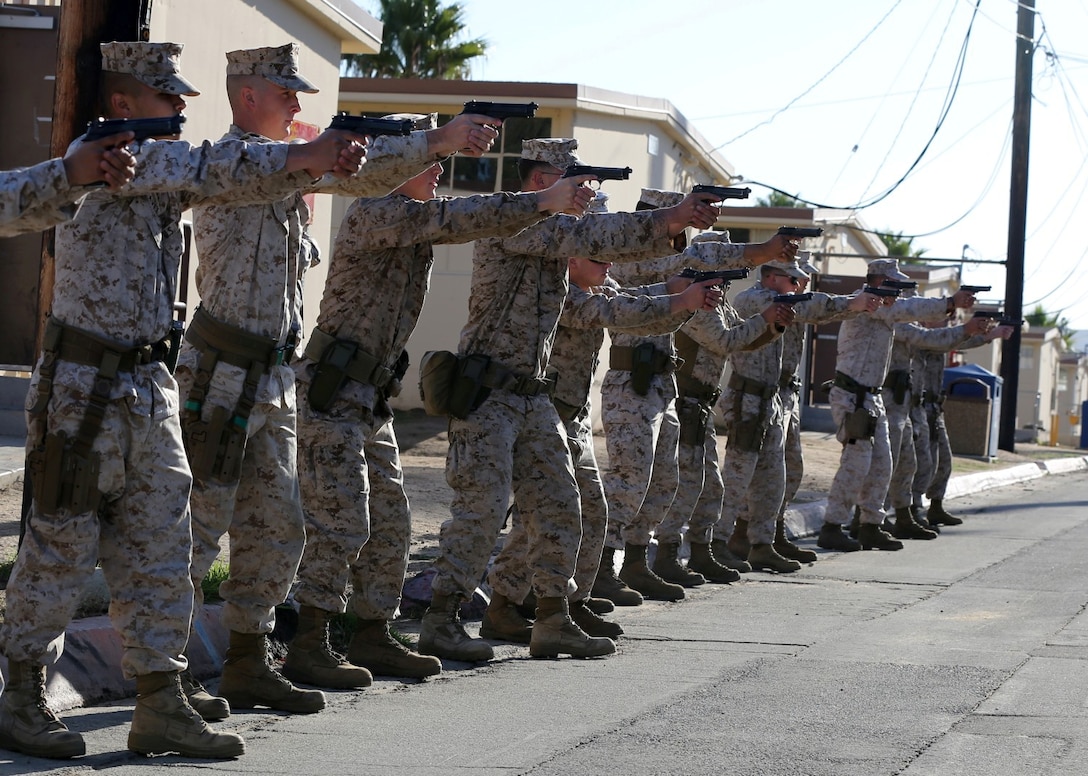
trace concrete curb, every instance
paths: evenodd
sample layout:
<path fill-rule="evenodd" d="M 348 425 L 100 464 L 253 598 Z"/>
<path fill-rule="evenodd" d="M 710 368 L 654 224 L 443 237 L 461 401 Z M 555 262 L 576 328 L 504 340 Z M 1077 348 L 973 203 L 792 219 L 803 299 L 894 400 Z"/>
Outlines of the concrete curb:
<path fill-rule="evenodd" d="M 994 488 L 1007 486 L 1046 476 L 1088 470 L 1088 455 L 1028 463 L 994 471 L 960 475 L 950 479 L 945 496 L 947 500 Z M 788 534 L 793 538 L 802 538 L 816 535 L 824 521 L 827 505 L 826 498 L 821 500 L 798 505 L 787 509 L 784 517 Z"/>
<path fill-rule="evenodd" d="M 131 696 L 135 694 L 135 682 L 123 678 L 120 668 L 122 649 L 120 637 L 113 629 L 107 615 L 72 622 L 66 631 L 64 652 L 58 662 L 49 668 L 47 689 L 51 706 L 56 712 Z M 1088 455 L 1035 463 L 1024 464 L 993 472 L 983 472 L 953 477 L 949 484 L 946 499 L 1047 476 L 1088 470 Z M 217 676 L 227 647 L 228 635 L 220 620 L 221 605 L 208 605 L 194 624 L 189 653 L 191 670 L 202 680 Z M 827 505 L 826 498 L 789 508 L 785 515 L 787 531 L 793 539 L 816 535 L 824 520 Z M 482 608 L 482 600 L 473 602 L 477 609 Z M 0 656 L 0 665 L 6 670 L 6 661 Z M 408 585 L 417 583 L 410 579 Z"/>

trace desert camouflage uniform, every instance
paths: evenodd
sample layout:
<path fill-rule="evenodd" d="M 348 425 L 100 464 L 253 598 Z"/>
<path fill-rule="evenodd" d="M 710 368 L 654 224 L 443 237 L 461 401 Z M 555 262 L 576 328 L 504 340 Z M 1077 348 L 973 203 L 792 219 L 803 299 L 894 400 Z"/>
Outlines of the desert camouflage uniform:
<path fill-rule="evenodd" d="M 574 579 L 577 590 L 571 600 L 580 600 L 589 596 L 601 559 L 607 524 L 607 505 L 594 449 L 590 408 L 590 389 L 599 361 L 599 353 L 604 341 L 604 328 L 652 334 L 675 329 L 691 314 L 687 311 L 670 313 L 671 302 L 664 284 L 622 290 L 610 277 L 604 287 L 585 290 L 571 283 L 564 305 L 552 350 L 550 365 L 557 373 L 557 385 L 552 399 L 563 422 L 579 491 L 581 512 L 581 539 Z M 523 522 L 515 519 L 500 558 L 489 573 L 489 580 L 494 590 L 514 601 L 523 601 L 531 587 L 527 559 L 529 538 Z"/>
<path fill-rule="evenodd" d="M 440 595 L 471 594 L 480 581 L 506 514 L 511 492 L 529 535 L 528 568 L 533 575 L 532 586 L 538 598 L 566 596 L 575 567 L 581 531 L 578 492 L 562 422 L 546 392 L 529 397 L 505 388 L 493 388 L 485 401 L 464 420 L 451 419 L 446 479 L 454 492 L 450 520 L 442 525 L 433 591 Z M 580 219 L 557 214 L 511 238 L 482 240 L 475 245 L 468 323 L 462 331 L 459 351 L 462 355 L 483 354 L 524 380 L 544 378 L 568 286 L 567 259 L 571 256 L 629 261 L 667 254 L 671 246 L 664 221 L 651 213 L 590 215 Z"/>
<path fill-rule="evenodd" d="M 943 415 L 944 385 L 944 371 L 947 360 L 947 351 L 952 349 L 963 350 L 981 346 L 987 341 L 982 335 L 976 335 L 960 341 L 944 351 L 919 351 L 915 354 L 914 367 L 915 380 L 920 387 L 922 401 L 912 413 L 916 461 L 917 467 L 911 487 L 913 504 L 921 505 L 923 495 L 931 499 L 943 499 L 952 470 L 952 453 Z"/>
<path fill-rule="evenodd" d="M 219 554 L 219 538 L 230 530 L 230 577 L 219 588 L 225 603 L 221 619 L 229 630 L 244 633 L 269 633 L 274 625 L 274 607 L 286 598 L 303 550 L 305 529 L 296 469 L 296 405 L 294 372 L 284 363 L 270 365 L 260 378 L 246 429 L 246 440 L 239 481 L 229 484 L 194 481 L 191 499 L 193 518 L 193 581 L 200 604 L 199 584 Z M 303 276 L 312 246 L 303 235 L 309 212 L 302 194 L 317 191 L 358 196 L 383 194 L 432 163 L 422 131 L 403 138 L 382 138 L 370 151 L 360 174 L 344 181 L 328 176 L 315 183 L 309 180 L 285 197 L 254 205 L 224 203 L 197 208 L 194 214 L 195 237 L 200 257 L 196 278 L 202 309 L 217 321 L 275 341 L 281 350 L 301 331 L 300 311 Z M 200 415 L 206 421 L 217 406 L 234 410 L 246 380 L 246 370 L 217 359 Z M 182 397 L 190 395 L 203 351 L 186 341 L 177 371 Z M 232 125 L 225 137 L 264 145 L 272 141 Z"/>
<path fill-rule="evenodd" d="M 680 428 L 676 407 L 676 383 L 671 370 L 653 375 L 646 395 L 640 395 L 633 388 L 631 370 L 610 368 L 603 381 L 601 392 L 601 413 L 609 458 L 609 468 L 603 479 L 609 510 L 608 546 L 622 550 L 625 543 L 648 546 L 652 533 L 668 513 L 679 483 L 677 454 Z M 724 242 L 696 242 L 681 253 L 612 268 L 617 282 L 628 286 L 661 281 L 687 267 L 703 270 L 732 269 L 744 266 L 744 245 Z M 644 338 L 617 330 L 610 333 L 612 348 L 633 348 L 643 343 L 651 343 L 656 351 L 675 360 L 672 334 Z"/>
<path fill-rule="evenodd" d="M 897 300 L 892 306 L 882 306 L 870 314 L 845 321 L 839 331 L 836 370 L 864 388 L 864 406 L 877 418 L 873 438 L 848 439 L 844 426 L 846 416 L 856 408 L 856 394 L 836 385 L 829 391 L 832 415 L 838 429 L 838 439 L 844 445 L 839 467 L 831 486 L 825 518 L 826 522 L 842 525 L 849 523 L 855 505 L 861 506 L 861 523 L 881 524 L 884 518 L 883 505 L 892 471 L 887 419 L 880 391 L 887 374 L 895 323 L 917 320 L 939 319 L 947 313 L 947 299 L 915 297 Z"/>
<path fill-rule="evenodd" d="M 53 159 L 24 169 L 0 172 L 0 237 L 8 237 L 27 232 L 39 231 L 70 219 L 76 211 L 75 201 L 80 198 L 87 189 L 83 187 L 69 187 L 62 159 Z"/>
<path fill-rule="evenodd" d="M 723 537 L 729 536 L 740 518 L 748 521 L 747 537 L 752 545 L 773 543 L 776 523 L 786 486 L 785 437 L 789 418 L 785 415 L 780 393 L 783 370 L 784 340 L 779 338 L 755 350 L 734 352 L 730 357 L 732 376 L 721 400 L 731 438 L 722 465 L 724 495 L 718 534 Z M 793 305 L 796 329 L 803 329 L 804 323 L 842 316 L 851 297 L 815 293 L 811 300 Z M 777 293 L 757 283 L 736 296 L 735 303 L 739 315 L 746 316 L 756 314 L 772 303 Z M 766 431 L 759 451 L 744 450 L 733 441 L 737 422 L 757 423 L 761 414 Z M 751 392 L 756 384 L 763 386 L 766 397 Z M 746 380 L 745 390 L 733 386 L 736 379 Z"/>
<path fill-rule="evenodd" d="M 688 412 L 704 420 L 702 438 L 699 443 L 688 443 L 682 439 L 678 447 L 679 486 L 668 512 L 654 533 L 659 543 L 680 543 L 686 522 L 690 539 L 709 545 L 721 513 L 723 487 L 719 466 L 713 400 L 705 401 L 685 390 L 688 379 L 705 386 L 719 386 L 728 356 L 733 352 L 761 347 L 778 335 L 758 312 L 745 320 L 730 304 L 723 300 L 715 311 L 700 310 L 681 328 L 679 336 L 690 338 L 697 347 L 695 362 L 690 372 L 685 368 L 685 379 L 679 379 L 678 412 L 682 419 Z"/>
<path fill-rule="evenodd" d="M 799 372 L 803 357 L 806 328 L 805 324 L 788 326 L 781 336 L 782 342 L 782 370 L 779 385 L 779 398 L 782 404 L 785 423 L 784 454 L 785 478 L 784 496 L 778 512 L 778 518 L 784 517 L 785 511 L 796 496 L 803 478 L 804 464 L 800 425 L 802 381 Z"/>
<path fill-rule="evenodd" d="M 63 509 L 50 518 L 32 507 L 23 544 L 7 588 L 7 610 L 2 632 L 3 651 L 9 659 L 41 664 L 54 640 L 59 641 L 97 561 L 101 564 L 111 591 L 111 618 L 123 637 L 122 668 L 126 676 L 182 670 L 193 600 L 189 569 L 191 538 L 188 502 L 191 478 L 181 439 L 177 385 L 161 361 L 119 372 L 111 384 L 105 417 L 92 447 L 102 461 L 98 485 L 105 497 L 100 510 L 76 515 Z M 129 348 L 162 340 L 170 331 L 183 239 L 179 221 L 184 210 L 204 200 L 277 197 L 294 185 L 291 175 L 271 175 L 284 167 L 288 145 L 259 145 L 230 141 L 196 147 L 181 141 L 151 141 L 142 145 L 136 177 L 118 193 L 99 191 L 88 195 L 75 219 L 57 229 L 56 278 L 52 315 L 58 321 Z M 28 414 L 28 447 L 47 431 L 76 432 L 99 368 L 57 359 L 48 415 Z M 28 394 L 28 410 L 38 392 L 40 362 Z"/>
<path fill-rule="evenodd" d="M 411 520 L 391 410 L 387 402 L 392 387 L 347 379 L 324 412 L 311 407 L 308 394 L 316 363 L 306 356 L 295 365 L 299 392 L 299 476 L 306 519 L 306 541 L 295 596 L 299 603 L 330 611 L 345 611 L 348 576 L 352 583 L 351 611 L 364 620 L 392 620 L 399 605 L 411 538 Z M 434 243 L 459 243 L 496 235 L 511 235 L 542 218 L 536 193 L 486 195 L 420 201 L 398 194 L 376 199 L 358 199 L 350 206 L 337 236 L 316 327 L 327 334 L 356 344 L 392 373 L 419 318 L 429 285 Z"/>
<path fill-rule="evenodd" d="M 887 498 L 892 508 L 910 507 L 911 491 L 917 468 L 917 461 L 914 450 L 915 438 L 911 416 L 913 409 L 922 400 L 922 388 L 917 384 L 920 377 L 912 372 L 913 354 L 925 351 L 937 351 L 943 354 L 955 347 L 966 338 L 963 325 L 950 328 L 931 329 L 912 323 L 899 323 L 894 326 L 894 339 L 889 370 L 889 379 L 898 370 L 905 371 L 910 379 L 902 403 L 896 402 L 893 387 L 885 385 L 882 395 L 888 417 L 889 437 L 893 468 Z"/>

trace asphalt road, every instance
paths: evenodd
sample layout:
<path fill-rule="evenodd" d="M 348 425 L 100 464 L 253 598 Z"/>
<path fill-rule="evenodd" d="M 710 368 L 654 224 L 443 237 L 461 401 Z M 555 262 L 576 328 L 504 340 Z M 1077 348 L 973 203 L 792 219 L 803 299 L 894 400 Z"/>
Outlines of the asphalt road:
<path fill-rule="evenodd" d="M 753 573 L 734 586 L 705 586 L 677 605 L 653 603 L 619 613 L 627 634 L 613 658 L 590 661 L 529 659 L 525 647 L 502 647 L 495 662 L 483 667 L 448 666 L 444 675 L 420 685 L 380 680 L 363 693 L 330 694 L 330 708 L 312 717 L 240 712 L 221 724 L 246 736 L 248 753 L 236 761 L 193 763 L 166 756 L 154 760 L 172 773 L 337 774 L 534 774 L 802 774 L 806 776 L 1085 774 L 1088 762 L 1088 474 L 1049 477 L 954 502 L 968 522 L 931 542 L 912 542 L 901 552 L 824 553 L 816 564 L 788 577 Z M 146 774 L 149 762 L 124 751 L 132 701 L 68 712 L 65 719 L 87 737 L 89 754 L 80 761 L 57 763 L 0 754 L 0 774 L 107 771 L 112 775 Z"/>

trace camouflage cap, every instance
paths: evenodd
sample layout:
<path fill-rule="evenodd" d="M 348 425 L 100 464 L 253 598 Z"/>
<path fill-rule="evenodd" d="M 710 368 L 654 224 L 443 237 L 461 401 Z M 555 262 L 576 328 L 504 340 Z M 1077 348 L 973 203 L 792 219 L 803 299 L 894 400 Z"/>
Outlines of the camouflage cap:
<path fill-rule="evenodd" d="M 699 232 L 691 238 L 691 244 L 695 244 L 703 242 L 729 242 L 729 231 L 719 231 L 711 229 Z"/>
<path fill-rule="evenodd" d="M 299 45 L 293 42 L 277 47 L 269 47 L 231 51 L 225 54 L 228 62 L 226 75 L 259 75 L 279 86 L 304 93 L 318 93 L 318 88 L 298 74 L 298 61 Z"/>
<path fill-rule="evenodd" d="M 686 196 L 682 193 L 673 191 L 661 190 L 650 188 L 642 188 L 639 203 L 650 206 L 654 209 L 672 207 L 679 204 Z"/>
<path fill-rule="evenodd" d="M 436 129 L 437 125 L 438 113 L 421 114 L 415 113 L 397 113 L 388 115 L 381 117 L 384 119 L 401 121 L 410 120 L 413 122 L 413 129 L 419 131 L 426 131 Z"/>
<path fill-rule="evenodd" d="M 898 260 L 889 258 L 887 259 L 878 259 L 871 261 L 868 265 L 868 274 L 875 275 L 880 275 L 892 280 L 903 281 L 907 281 L 911 279 L 899 270 Z"/>
<path fill-rule="evenodd" d="M 803 271 L 810 275 L 815 274 L 819 272 L 818 268 L 811 262 L 811 257 L 812 255 L 810 251 L 798 251 L 796 257 L 798 264 Z"/>
<path fill-rule="evenodd" d="M 117 42 L 100 43 L 103 71 L 127 74 L 159 92 L 178 95 L 195 96 L 201 93 L 180 74 L 180 56 L 184 45 L 167 42 L 156 43 L 144 42 Z"/>
<path fill-rule="evenodd" d="M 597 190 L 586 211 L 587 214 L 591 214 L 608 213 L 607 202 L 610 196 L 602 190 Z"/>
<path fill-rule="evenodd" d="M 776 269 L 798 279 L 808 279 L 809 276 L 795 259 L 790 261 L 771 261 L 760 266 L 764 267 Z"/>
<path fill-rule="evenodd" d="M 545 163 L 564 171 L 569 165 L 584 164 L 575 152 L 578 147 L 578 140 L 571 138 L 537 138 L 533 139 L 523 140 L 521 158 L 528 160 Z"/>

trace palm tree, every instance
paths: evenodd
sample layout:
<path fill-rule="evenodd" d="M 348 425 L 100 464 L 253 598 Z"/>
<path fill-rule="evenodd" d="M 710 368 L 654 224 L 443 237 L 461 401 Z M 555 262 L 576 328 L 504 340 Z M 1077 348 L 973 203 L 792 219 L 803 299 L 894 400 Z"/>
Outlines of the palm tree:
<path fill-rule="evenodd" d="M 921 258 L 927 249 L 915 249 L 913 246 L 913 238 L 908 237 L 904 239 L 902 232 L 896 233 L 887 232 L 878 234 L 886 247 L 888 255 L 894 257 L 900 257 L 904 259 L 904 263 L 911 263 Z"/>
<path fill-rule="evenodd" d="M 795 197 L 776 191 L 771 191 L 767 197 L 763 197 L 757 198 L 756 206 L 761 207 L 778 207 L 801 208 L 808 206 L 798 201 Z"/>
<path fill-rule="evenodd" d="M 380 8 L 379 18 L 384 24 L 382 47 L 377 55 L 345 55 L 342 59 L 342 67 L 346 75 L 373 77 L 464 79 L 469 75 L 471 60 L 486 53 L 487 41 L 481 38 L 460 42 L 455 42 L 464 32 L 463 7 L 457 2 L 444 6 L 439 6 L 439 0 L 379 0 Z"/>
<path fill-rule="evenodd" d="M 1075 332 L 1071 330 L 1069 320 L 1058 315 L 1047 312 L 1041 304 L 1037 304 L 1030 313 L 1024 316 L 1024 320 L 1033 327 L 1037 327 L 1043 330 L 1056 327 L 1068 351 L 1074 351 L 1074 338 Z"/>

